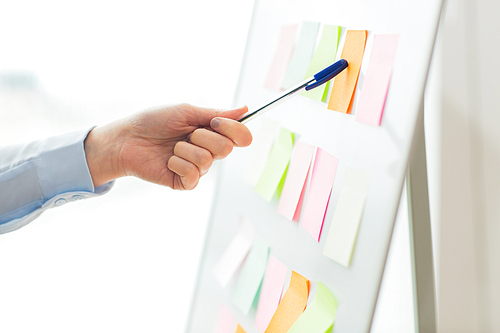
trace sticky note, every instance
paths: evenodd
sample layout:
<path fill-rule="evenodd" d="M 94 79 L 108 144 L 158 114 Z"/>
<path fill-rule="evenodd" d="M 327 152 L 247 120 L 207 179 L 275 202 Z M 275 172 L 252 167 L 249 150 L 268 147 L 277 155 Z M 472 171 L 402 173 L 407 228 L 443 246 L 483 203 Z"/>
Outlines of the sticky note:
<path fill-rule="evenodd" d="M 298 40 L 296 44 L 289 64 L 282 84 L 283 89 L 287 89 L 303 81 L 313 55 L 320 23 L 318 22 L 308 22 L 306 21 L 301 24 L 299 36 Z"/>
<path fill-rule="evenodd" d="M 270 202 L 282 179 L 286 174 L 285 173 L 288 166 L 294 142 L 294 135 L 295 134 L 281 127 L 278 138 L 271 151 L 269 158 L 258 182 L 254 190 L 266 200 Z"/>
<path fill-rule="evenodd" d="M 246 333 L 246 331 L 242 328 L 240 324 L 238 324 L 235 333 Z"/>
<path fill-rule="evenodd" d="M 213 273 L 215 277 L 222 287 L 225 287 L 241 264 L 250 250 L 254 241 L 256 230 L 249 220 L 243 217 L 240 217 L 240 222 L 238 230 L 236 234 L 214 268 Z"/>
<path fill-rule="evenodd" d="M 228 309 L 223 305 L 222 304 L 220 311 L 217 324 L 214 332 L 217 333 L 233 333 L 234 329 L 236 323 L 234 318 Z"/>
<path fill-rule="evenodd" d="M 286 333 L 300 316 L 303 312 L 307 305 L 307 301 L 310 287 L 309 280 L 292 270 L 292 273 L 289 287 L 284 295 L 265 332 L 266 333 Z"/>
<path fill-rule="evenodd" d="M 301 226 L 317 241 L 319 241 L 330 196 L 336 173 L 339 160 L 321 148 L 318 148 L 317 151 L 312 172 L 310 185 L 304 210 L 301 222 Z"/>
<path fill-rule="evenodd" d="M 363 213 L 370 180 L 370 174 L 366 171 L 356 169 L 348 167 L 346 170 L 341 191 L 328 235 L 323 254 L 332 259 L 343 266 L 348 267 L 350 263 L 360 224 Z"/>
<path fill-rule="evenodd" d="M 292 219 L 294 221 L 299 222 L 300 216 L 302 210 L 305 194 L 306 187 L 306 183 L 305 181 L 304 186 L 301 192 L 295 213 Z"/>
<path fill-rule="evenodd" d="M 294 146 L 286 178 L 280 199 L 277 212 L 290 220 L 292 220 L 299 208 L 299 201 L 302 193 L 305 189 L 306 181 L 315 147 L 306 143 L 298 141 Z"/>
<path fill-rule="evenodd" d="M 263 282 L 257 309 L 256 316 L 255 325 L 259 332 L 264 333 L 270 322 L 272 317 L 276 310 L 281 299 L 282 294 L 287 272 L 287 267 L 272 255 L 270 255 L 266 272 Z"/>
<path fill-rule="evenodd" d="M 265 117 L 263 117 L 259 134 L 254 136 L 252 152 L 250 159 L 248 163 L 244 177 L 245 182 L 254 187 L 256 186 L 265 168 L 275 140 L 275 135 L 278 130 L 278 122 L 272 119 Z"/>
<path fill-rule="evenodd" d="M 371 52 L 369 65 L 362 86 L 356 114 L 356 120 L 360 122 L 376 126 L 380 126 L 387 95 L 391 79 L 393 65 L 396 54 L 398 42 L 398 35 L 375 35 Z"/>
<path fill-rule="evenodd" d="M 342 50 L 341 58 L 348 61 L 348 67 L 338 75 L 335 77 L 333 86 L 328 105 L 328 109 L 344 113 L 350 113 L 352 105 L 353 96 L 356 86 L 362 62 L 367 36 L 367 30 L 347 30 L 343 51 Z"/>
<path fill-rule="evenodd" d="M 318 281 L 316 292 L 313 300 L 304 312 L 287 333 L 322 333 L 329 332 L 333 325 L 335 320 L 337 308 L 337 302 L 326 286 L 322 282 Z"/>
<path fill-rule="evenodd" d="M 264 276 L 267 265 L 269 250 L 268 245 L 258 236 L 256 236 L 252 247 L 245 261 L 233 293 L 232 298 L 233 303 L 246 315 L 247 315 L 253 303 Z"/>
<path fill-rule="evenodd" d="M 312 58 L 304 79 L 310 77 L 330 65 L 334 63 L 336 56 L 341 30 L 340 26 L 325 25 L 320 40 Z M 330 80 L 326 84 L 309 91 L 303 92 L 302 95 L 317 101 L 321 101 L 326 102 L 327 95 L 324 93 L 328 91 Z"/>
<path fill-rule="evenodd" d="M 278 91 L 282 90 L 282 83 L 294 49 L 295 41 L 298 29 L 298 25 L 286 25 L 281 28 L 279 40 L 264 86 L 267 89 Z"/>

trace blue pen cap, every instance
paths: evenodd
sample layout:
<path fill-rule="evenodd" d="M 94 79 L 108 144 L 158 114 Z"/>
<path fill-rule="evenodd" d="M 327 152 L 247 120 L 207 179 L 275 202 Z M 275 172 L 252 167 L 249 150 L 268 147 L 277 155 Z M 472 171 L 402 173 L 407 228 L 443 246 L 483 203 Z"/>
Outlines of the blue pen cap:
<path fill-rule="evenodd" d="M 305 90 L 308 91 L 317 87 L 327 82 L 333 78 L 341 72 L 348 67 L 348 62 L 344 59 L 340 59 L 340 60 L 322 70 L 314 75 L 316 82 L 313 83 L 305 87 Z"/>

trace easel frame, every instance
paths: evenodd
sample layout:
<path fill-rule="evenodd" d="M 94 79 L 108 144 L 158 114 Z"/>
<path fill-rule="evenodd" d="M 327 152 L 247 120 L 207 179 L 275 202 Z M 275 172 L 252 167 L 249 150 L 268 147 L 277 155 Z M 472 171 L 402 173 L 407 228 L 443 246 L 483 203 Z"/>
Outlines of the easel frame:
<path fill-rule="evenodd" d="M 422 96 L 408 165 L 408 170 L 406 178 L 406 184 L 408 207 L 408 217 L 410 236 L 410 245 L 413 288 L 415 332 L 435 333 L 437 329 L 436 324 L 436 316 L 435 287 L 432 240 L 428 187 L 424 121 L 424 99 Z"/>

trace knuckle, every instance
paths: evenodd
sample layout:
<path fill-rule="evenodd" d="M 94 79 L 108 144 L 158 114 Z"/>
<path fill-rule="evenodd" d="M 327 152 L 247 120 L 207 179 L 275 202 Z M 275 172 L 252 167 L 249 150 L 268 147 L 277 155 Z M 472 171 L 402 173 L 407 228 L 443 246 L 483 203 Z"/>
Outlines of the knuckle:
<path fill-rule="evenodd" d="M 197 180 L 196 182 L 192 182 L 194 183 L 188 185 L 186 188 L 187 190 L 191 190 L 195 189 L 198 183 Z"/>
<path fill-rule="evenodd" d="M 191 177 L 186 177 L 185 187 L 187 190 L 191 190 L 195 188 L 197 185 L 199 181 L 199 174 L 197 173 L 190 176 Z"/>
<path fill-rule="evenodd" d="M 213 164 L 213 162 L 214 160 L 212 156 L 205 166 L 203 167 L 206 169 L 205 172 L 205 173 L 208 172 L 208 171 L 211 167 Z"/>
<path fill-rule="evenodd" d="M 174 147 L 173 152 L 175 155 L 179 155 L 179 154 L 183 149 L 187 143 L 188 142 L 180 141 L 176 143 Z"/>
<path fill-rule="evenodd" d="M 245 147 L 249 146 L 252 142 L 253 139 L 251 133 L 248 133 L 248 135 L 244 135 L 240 141 L 238 143 L 241 145 L 239 146 Z"/>
<path fill-rule="evenodd" d="M 200 166 L 202 166 L 204 168 L 208 168 L 211 166 L 213 159 L 212 155 L 209 151 L 205 150 L 203 150 L 200 156 Z"/>
<path fill-rule="evenodd" d="M 186 166 L 185 175 L 185 177 L 188 178 L 195 177 L 199 175 L 199 171 L 197 167 L 194 164 L 190 163 Z"/>
<path fill-rule="evenodd" d="M 199 129 L 194 130 L 191 134 L 190 141 L 193 142 L 199 142 L 201 139 L 201 137 L 203 134 L 204 129 L 199 128 Z"/>
<path fill-rule="evenodd" d="M 221 155 L 225 157 L 229 155 L 232 151 L 233 147 L 233 142 L 228 139 L 229 140 L 224 140 L 224 142 L 221 146 Z"/>
<path fill-rule="evenodd" d="M 167 163 L 167 168 L 173 171 L 173 170 L 175 167 L 175 156 L 171 156 L 173 157 L 170 157 Z"/>
<path fill-rule="evenodd" d="M 179 107 L 183 109 L 191 109 L 192 107 L 192 105 L 188 103 L 183 103 L 179 104 Z"/>

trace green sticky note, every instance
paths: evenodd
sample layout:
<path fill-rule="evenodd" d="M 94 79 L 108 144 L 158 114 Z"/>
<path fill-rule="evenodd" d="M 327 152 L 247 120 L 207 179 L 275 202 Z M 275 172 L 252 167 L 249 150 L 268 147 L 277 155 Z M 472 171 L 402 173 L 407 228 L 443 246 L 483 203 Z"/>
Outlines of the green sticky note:
<path fill-rule="evenodd" d="M 288 164 L 283 175 L 279 183 L 275 193 L 277 198 L 279 199 L 281 196 L 284 186 L 284 185 L 288 171 Z"/>
<path fill-rule="evenodd" d="M 291 132 L 281 127 L 277 141 L 274 145 L 269 156 L 266 166 L 262 173 L 258 182 L 255 188 L 256 192 L 269 202 L 273 197 L 279 186 L 282 179 L 285 175 L 293 147 L 294 141 L 294 134 Z"/>
<path fill-rule="evenodd" d="M 269 252 L 269 246 L 258 236 L 255 237 L 254 243 L 245 261 L 232 296 L 232 300 L 237 307 L 245 314 L 246 316 L 254 303 L 255 299 L 258 294 L 266 269 Z"/>
<path fill-rule="evenodd" d="M 337 50 L 341 31 L 341 27 L 337 26 L 325 25 L 319 42 L 315 52 L 312 58 L 305 77 L 306 78 L 310 77 L 333 63 L 335 60 Z M 310 91 L 303 92 L 302 95 L 317 101 L 326 102 L 327 94 L 329 85 L 329 81 L 325 84 Z"/>
<path fill-rule="evenodd" d="M 314 299 L 287 333 L 321 333 L 330 332 L 335 320 L 337 308 L 337 302 L 326 286 L 322 282 L 318 281 L 316 293 Z"/>
<path fill-rule="evenodd" d="M 323 95 L 321 99 L 322 102 L 326 103 L 327 99 L 328 93 L 330 82 L 331 81 L 329 81 L 325 84 L 324 91 Z M 321 89 L 320 90 L 323 88 L 319 87 L 317 87 Z"/>

